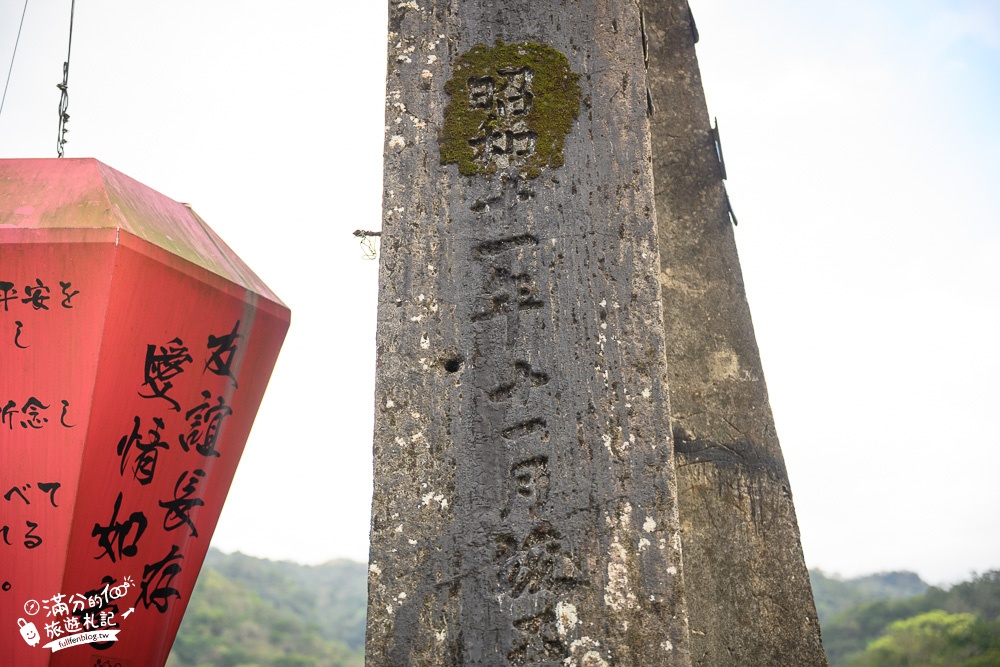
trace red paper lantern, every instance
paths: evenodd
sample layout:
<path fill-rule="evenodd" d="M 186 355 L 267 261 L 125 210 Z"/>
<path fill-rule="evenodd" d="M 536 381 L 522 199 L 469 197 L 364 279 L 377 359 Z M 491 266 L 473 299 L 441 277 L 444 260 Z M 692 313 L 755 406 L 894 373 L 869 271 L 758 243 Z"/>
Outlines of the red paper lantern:
<path fill-rule="evenodd" d="M 0 160 L 0 666 L 64 666 L 157 667 L 165 662 L 205 556 L 252 423 L 289 324 L 290 312 L 192 210 L 92 159 Z"/>

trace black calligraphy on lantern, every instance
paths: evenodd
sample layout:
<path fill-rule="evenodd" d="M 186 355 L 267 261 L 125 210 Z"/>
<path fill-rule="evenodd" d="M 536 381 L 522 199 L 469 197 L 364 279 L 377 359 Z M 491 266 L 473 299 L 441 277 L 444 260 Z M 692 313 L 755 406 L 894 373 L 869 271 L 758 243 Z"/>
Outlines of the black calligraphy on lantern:
<path fill-rule="evenodd" d="M 216 457 L 220 455 L 216 447 L 223 421 L 232 414 L 232 409 L 227 405 L 223 396 L 216 397 L 214 406 L 211 401 L 213 395 L 205 389 L 201 394 L 205 401 L 186 412 L 186 417 L 189 429 L 187 435 L 181 434 L 179 438 L 181 447 L 187 452 L 193 446 L 199 454 L 208 457 Z"/>
<path fill-rule="evenodd" d="M 28 549 L 33 549 L 41 545 L 43 541 L 41 537 L 33 533 L 39 524 L 26 519 L 25 524 L 27 530 L 22 539 L 23 546 Z M 0 537 L 7 546 L 12 546 L 10 539 L 10 525 L 4 525 L 0 527 Z"/>
<path fill-rule="evenodd" d="M 33 549 L 41 545 L 43 541 L 41 537 L 34 534 L 34 530 L 38 528 L 38 524 L 30 521 L 25 521 L 28 530 L 24 537 L 24 546 L 28 549 Z"/>
<path fill-rule="evenodd" d="M 154 428 L 148 430 L 146 440 L 140 434 L 140 417 L 136 416 L 131 434 L 122 437 L 117 446 L 117 453 L 121 458 L 120 471 L 123 476 L 129 462 L 133 447 L 135 447 L 135 456 L 134 465 L 132 469 L 134 477 L 141 485 L 148 485 L 153 479 L 160 449 L 169 449 L 169 445 L 161 439 L 160 430 L 165 427 L 163 420 L 157 416 L 153 418 Z"/>
<path fill-rule="evenodd" d="M 0 298 L 5 312 L 9 312 L 8 301 L 17 300 L 17 292 L 13 282 L 5 281 L 0 281 L 0 291 L 4 294 Z"/>
<path fill-rule="evenodd" d="M 17 484 L 9 488 L 2 497 L 5 502 L 20 505 L 36 507 L 33 501 L 43 504 L 46 500 L 54 509 L 59 507 L 56 499 L 56 493 L 62 485 L 58 482 L 43 482 L 39 481 L 34 484 L 28 483 Z M 43 543 L 43 539 L 40 535 L 36 534 L 39 524 L 30 520 L 25 520 L 25 531 L 22 537 L 13 539 L 20 540 L 23 546 L 28 549 L 35 549 Z M 0 529 L 0 538 L 6 546 L 11 546 L 11 525 L 2 525 Z"/>
<path fill-rule="evenodd" d="M 119 492 L 116 500 L 111 518 L 108 525 L 95 524 L 92 531 L 92 537 L 98 538 L 98 544 L 104 551 L 94 558 L 96 560 L 107 556 L 114 562 L 121 558 L 134 557 L 138 551 L 138 542 L 147 528 L 147 520 L 143 512 L 134 510 L 126 520 L 118 520 L 124 493 Z"/>
<path fill-rule="evenodd" d="M 25 505 L 32 505 L 26 494 L 27 493 L 33 497 L 38 494 L 34 494 L 30 491 L 33 486 L 29 483 L 12 486 L 2 497 L 7 501 L 12 502 L 16 494 Z M 55 498 L 56 491 L 61 487 L 61 483 L 57 482 L 36 482 L 36 489 L 43 494 L 48 494 L 50 503 L 53 508 L 58 508 Z"/>
<path fill-rule="evenodd" d="M 62 408 L 60 419 L 60 423 L 63 427 L 68 428 L 74 428 L 76 425 L 71 425 L 66 423 L 66 419 L 69 407 L 69 402 L 65 400 L 61 400 Z"/>
<path fill-rule="evenodd" d="M 23 323 L 19 320 L 14 322 L 16 327 L 14 338 L 14 345 L 19 349 L 26 349 L 30 346 L 22 344 L 21 338 L 22 334 Z"/>
<path fill-rule="evenodd" d="M 21 299 L 23 303 L 30 304 L 34 310 L 50 310 L 45 302 L 50 299 L 50 288 L 44 284 L 41 279 L 36 278 L 34 286 L 30 285 L 26 285 L 24 289 L 25 297 Z"/>
<path fill-rule="evenodd" d="M 48 419 L 42 415 L 42 411 L 47 410 L 49 406 L 42 404 L 36 397 L 30 397 L 22 407 L 21 412 L 25 419 L 20 422 L 21 428 L 27 428 L 40 429 L 44 424 L 48 422 Z"/>
<path fill-rule="evenodd" d="M 167 401 L 173 410 L 180 412 L 180 404 L 167 394 L 173 386 L 172 380 L 178 375 L 184 371 L 184 365 L 193 362 L 188 350 L 180 338 L 174 338 L 166 344 L 158 347 L 152 343 L 147 345 L 144 367 L 144 378 L 143 387 L 148 387 L 150 393 L 144 394 L 141 389 L 138 394 L 144 398 L 159 398 Z"/>
<path fill-rule="evenodd" d="M 11 398 L 0 411 L 0 423 L 7 424 L 11 430 L 13 427 L 14 421 L 13 414 L 20 412 L 16 409 L 18 404 Z"/>
<path fill-rule="evenodd" d="M 13 487 L 4 494 L 4 499 L 10 502 L 14 494 L 17 494 L 26 505 L 30 505 L 30 501 L 26 497 L 23 492 L 28 490 L 30 488 L 30 484 L 29 484 L 19 488 L 16 486 Z"/>
<path fill-rule="evenodd" d="M 193 496 L 197 491 L 197 485 L 206 475 L 205 471 L 196 468 L 192 474 L 185 470 L 179 477 L 174 488 L 174 499 L 167 501 L 159 501 L 159 506 L 167 510 L 164 519 L 163 526 L 166 531 L 172 531 L 184 525 L 189 526 L 191 537 L 198 537 L 198 531 L 190 516 L 191 511 L 196 507 L 203 506 L 205 501 Z"/>
<path fill-rule="evenodd" d="M 23 308 L 30 308 L 35 311 L 51 311 L 47 302 L 52 298 L 52 291 L 43 279 L 36 277 L 33 284 L 25 285 L 23 291 L 24 296 L 20 297 L 15 281 L 0 280 L 0 302 L 3 306 L 4 312 L 10 312 L 9 302 L 25 304 Z M 58 280 L 62 295 L 61 306 L 66 309 L 73 309 L 72 299 L 79 294 L 81 290 L 74 290 L 70 281 Z"/>
<path fill-rule="evenodd" d="M 61 303 L 63 307 L 68 309 L 73 308 L 71 301 L 73 297 L 79 294 L 79 290 L 69 291 L 72 287 L 72 283 L 70 282 L 59 281 L 62 293 L 64 298 Z"/>
<path fill-rule="evenodd" d="M 43 482 L 37 482 L 37 488 L 44 493 L 49 494 L 49 498 L 51 505 L 55 508 L 59 507 L 58 506 L 55 501 L 55 492 L 61 487 L 61 483 L 55 482 L 51 482 L 47 483 Z"/>
<path fill-rule="evenodd" d="M 182 566 L 180 562 L 184 557 L 180 552 L 180 548 L 176 545 L 172 545 L 170 552 L 160 561 L 149 564 L 144 567 L 138 602 L 143 604 L 147 610 L 153 605 L 162 614 L 168 610 L 168 604 L 171 599 L 181 597 L 180 591 L 172 586 L 173 579 L 182 572 Z"/>
<path fill-rule="evenodd" d="M 39 525 L 33 521 L 25 521 L 24 526 L 28 529 L 22 538 L 25 549 L 33 549 L 42 544 L 42 538 L 35 534 L 35 530 Z M 10 540 L 10 526 L 0 526 L 0 537 L 7 546 L 13 546 Z"/>
<path fill-rule="evenodd" d="M 242 336 L 238 333 L 240 324 L 238 319 L 231 332 L 222 336 L 208 335 L 208 347 L 210 355 L 205 365 L 206 370 L 216 375 L 227 377 L 231 380 L 233 387 L 238 387 L 233 368 L 234 356 L 239 347 L 236 343 Z"/>
<path fill-rule="evenodd" d="M 39 430 L 46 426 L 49 422 L 46 412 L 51 406 L 44 403 L 38 398 L 33 396 L 26 399 L 22 405 L 13 399 L 8 399 L 0 410 L 0 424 L 7 425 L 9 430 L 13 430 L 14 426 L 18 425 L 21 429 L 32 430 Z M 63 427 L 72 428 L 65 420 L 69 402 L 62 399 L 63 408 L 60 423 Z"/>

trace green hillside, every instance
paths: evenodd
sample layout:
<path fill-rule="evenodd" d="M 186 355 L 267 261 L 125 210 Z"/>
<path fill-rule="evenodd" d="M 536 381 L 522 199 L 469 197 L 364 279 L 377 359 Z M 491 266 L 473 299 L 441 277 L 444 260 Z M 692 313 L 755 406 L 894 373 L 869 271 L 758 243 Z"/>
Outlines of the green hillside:
<path fill-rule="evenodd" d="M 848 579 L 826 575 L 822 570 L 812 569 L 809 574 L 818 614 L 822 627 L 838 614 L 848 609 L 876 601 L 911 597 L 925 592 L 929 587 L 916 573 L 903 571 L 874 574 Z"/>
<path fill-rule="evenodd" d="M 166 667 L 363 667 L 367 577 L 364 564 L 341 559 L 314 567 L 264 560 L 238 554 L 227 555 L 213 549 L 209 552 Z M 891 572 L 843 580 L 814 569 L 810 575 L 831 667 L 1000 667 L 1000 571 L 989 572 L 946 590 L 929 586 L 912 572 Z"/>
<path fill-rule="evenodd" d="M 923 594 L 902 598 L 881 600 L 847 608 L 822 623 L 823 641 L 832 667 L 1000 667 L 1000 571 L 992 571 L 946 590 L 929 586 Z"/>
<path fill-rule="evenodd" d="M 258 559 L 240 554 L 227 555 L 212 549 L 206 559 L 167 663 L 167 667 L 363 667 L 363 659 L 366 587 L 366 567 L 359 563 L 340 559 L 317 567 Z"/>

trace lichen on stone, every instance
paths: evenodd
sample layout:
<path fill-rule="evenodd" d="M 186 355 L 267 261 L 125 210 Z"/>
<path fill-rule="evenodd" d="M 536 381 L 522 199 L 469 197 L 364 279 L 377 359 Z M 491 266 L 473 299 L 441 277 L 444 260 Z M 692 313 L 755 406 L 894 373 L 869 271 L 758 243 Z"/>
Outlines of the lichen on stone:
<path fill-rule="evenodd" d="M 491 174 L 510 169 L 518 170 L 521 176 L 532 178 L 539 176 L 543 167 L 556 168 L 564 163 L 564 142 L 579 111 L 581 92 L 578 82 L 579 75 L 573 72 L 565 55 L 548 45 L 529 42 L 508 44 L 498 41 L 492 48 L 478 44 L 456 59 L 452 78 L 444 85 L 450 100 L 444 111 L 444 121 L 439 143 L 442 164 L 457 164 L 462 175 Z"/>

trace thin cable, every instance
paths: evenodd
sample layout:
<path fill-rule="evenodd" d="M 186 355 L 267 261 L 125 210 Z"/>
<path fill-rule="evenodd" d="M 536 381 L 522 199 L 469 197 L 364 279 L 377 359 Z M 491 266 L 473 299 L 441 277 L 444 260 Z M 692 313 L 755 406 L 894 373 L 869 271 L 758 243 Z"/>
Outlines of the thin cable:
<path fill-rule="evenodd" d="M 63 79 L 62 83 L 56 85 L 61 91 L 59 107 L 59 127 L 57 137 L 57 156 L 60 158 L 64 157 L 64 151 L 63 147 L 67 142 L 65 135 L 68 130 L 65 126 L 70 117 L 67 112 L 68 106 L 68 79 L 72 42 L 73 23 L 75 8 L 75 0 L 72 0 L 67 58 L 63 66 Z"/>
<path fill-rule="evenodd" d="M 20 38 L 27 7 L 28 0 L 25 0 L 25 2 L 14 48 L 2 99 L 0 99 L 0 113 L 1 115 L 4 104 L 11 77 L 12 70 Z"/>

